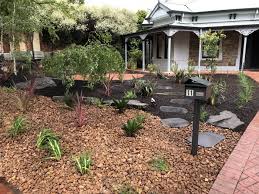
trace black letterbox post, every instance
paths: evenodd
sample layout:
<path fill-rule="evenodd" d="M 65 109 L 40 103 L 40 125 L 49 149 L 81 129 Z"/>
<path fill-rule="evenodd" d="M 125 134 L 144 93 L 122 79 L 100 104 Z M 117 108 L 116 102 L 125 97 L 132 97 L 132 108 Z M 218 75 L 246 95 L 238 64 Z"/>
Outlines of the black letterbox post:
<path fill-rule="evenodd" d="M 200 110 L 200 104 L 203 102 L 208 100 L 209 97 L 210 99 L 211 93 L 211 84 L 209 81 L 202 79 L 198 77 L 194 77 L 189 79 L 185 82 L 185 97 L 190 99 L 194 100 L 194 112 L 193 121 L 192 140 L 192 148 L 191 153 L 193 156 L 197 155 L 198 145 L 199 128 Z"/>

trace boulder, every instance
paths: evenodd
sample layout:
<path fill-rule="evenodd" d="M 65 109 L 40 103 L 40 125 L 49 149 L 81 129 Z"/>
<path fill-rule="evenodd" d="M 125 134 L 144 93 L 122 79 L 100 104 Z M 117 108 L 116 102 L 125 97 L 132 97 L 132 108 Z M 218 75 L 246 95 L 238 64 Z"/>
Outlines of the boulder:
<path fill-rule="evenodd" d="M 219 115 L 214 115 L 210 116 L 208 120 L 207 119 L 207 123 L 212 124 L 212 125 L 224 128 L 231 129 L 235 129 L 244 124 L 237 116 L 237 115 L 229 111 L 223 111 L 222 113 L 221 111 Z"/>
<path fill-rule="evenodd" d="M 96 105 L 100 105 L 102 103 L 101 99 L 100 99 L 96 97 L 83 97 L 83 101 L 85 104 Z"/>
<path fill-rule="evenodd" d="M 170 118 L 166 119 L 162 119 L 161 121 L 163 125 L 171 128 L 181 128 L 189 126 L 190 123 L 186 120 L 181 118 Z"/>
<path fill-rule="evenodd" d="M 36 78 L 35 81 L 35 89 L 39 90 L 42 89 L 50 87 L 55 87 L 57 86 L 55 82 L 49 77 L 44 77 L 42 78 Z M 16 87 L 19 89 L 25 89 L 29 87 L 31 83 L 30 81 L 25 81 L 27 82 L 21 82 L 16 84 Z"/>
<path fill-rule="evenodd" d="M 198 145 L 201 146 L 208 148 L 214 147 L 217 144 L 225 139 L 226 138 L 222 135 L 217 134 L 212 132 L 200 132 L 198 138 Z M 190 137 L 186 140 L 191 143 L 192 141 L 192 137 Z"/>
<path fill-rule="evenodd" d="M 149 104 L 141 102 L 138 100 L 129 100 L 128 105 L 135 108 L 146 108 L 148 105 Z"/>
<path fill-rule="evenodd" d="M 160 111 L 170 113 L 175 113 L 184 114 L 188 113 L 188 110 L 185 108 L 180 107 L 168 106 L 161 106 L 160 109 Z"/>

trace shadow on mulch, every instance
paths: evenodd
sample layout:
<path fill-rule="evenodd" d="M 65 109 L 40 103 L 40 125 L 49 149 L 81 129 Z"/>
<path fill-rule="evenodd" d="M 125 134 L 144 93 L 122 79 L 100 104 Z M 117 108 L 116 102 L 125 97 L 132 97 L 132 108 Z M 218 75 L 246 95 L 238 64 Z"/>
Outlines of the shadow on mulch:
<path fill-rule="evenodd" d="M 6 181 L 4 177 L 0 177 L 0 194 L 22 194 L 22 192 L 21 192 L 13 186 Z"/>

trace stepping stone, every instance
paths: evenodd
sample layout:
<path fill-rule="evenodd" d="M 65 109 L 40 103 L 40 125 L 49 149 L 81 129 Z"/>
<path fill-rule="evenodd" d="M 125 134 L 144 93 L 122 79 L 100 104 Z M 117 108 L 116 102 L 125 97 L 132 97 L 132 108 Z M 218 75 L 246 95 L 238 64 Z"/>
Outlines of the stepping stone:
<path fill-rule="evenodd" d="M 168 96 L 183 96 L 184 94 L 184 92 L 160 92 L 162 93 L 159 92 L 157 93 L 155 93 L 155 95 Z"/>
<path fill-rule="evenodd" d="M 156 87 L 158 88 L 156 89 L 163 90 L 170 90 L 174 88 L 171 86 L 166 86 L 160 85 Z"/>
<path fill-rule="evenodd" d="M 160 109 L 160 111 L 170 113 L 175 113 L 184 114 L 188 113 L 188 110 L 185 108 L 180 107 L 168 106 L 161 106 Z"/>
<path fill-rule="evenodd" d="M 192 102 L 192 100 L 188 99 L 173 99 L 169 102 L 171 103 L 181 105 L 190 105 Z"/>
<path fill-rule="evenodd" d="M 222 135 L 217 134 L 212 132 L 203 132 L 199 133 L 198 141 L 198 145 L 202 146 L 206 148 L 210 148 L 215 146 L 217 144 L 225 139 L 226 138 Z M 192 137 L 190 137 L 186 140 L 191 143 L 192 141 Z"/>
<path fill-rule="evenodd" d="M 144 108 L 148 106 L 148 104 L 147 103 L 143 103 L 138 100 L 129 100 L 128 105 L 136 108 Z"/>
<path fill-rule="evenodd" d="M 161 121 L 163 125 L 171 128 L 181 128 L 189 126 L 190 123 L 186 120 L 181 118 L 170 118 L 166 119 L 162 119 Z"/>
<path fill-rule="evenodd" d="M 211 124 L 215 126 L 230 129 L 235 129 L 244 124 L 237 116 L 237 115 L 229 111 L 223 111 L 222 113 L 221 111 L 219 115 L 214 115 L 210 116 L 208 120 L 207 119 L 207 123 Z"/>
<path fill-rule="evenodd" d="M 35 89 L 39 90 L 42 89 L 50 87 L 55 87 L 57 86 L 55 82 L 49 77 L 44 77 L 42 78 L 36 78 L 35 81 Z M 26 89 L 30 86 L 31 82 L 32 81 L 27 81 L 25 82 L 21 82 L 16 84 L 16 87 L 19 89 Z"/>

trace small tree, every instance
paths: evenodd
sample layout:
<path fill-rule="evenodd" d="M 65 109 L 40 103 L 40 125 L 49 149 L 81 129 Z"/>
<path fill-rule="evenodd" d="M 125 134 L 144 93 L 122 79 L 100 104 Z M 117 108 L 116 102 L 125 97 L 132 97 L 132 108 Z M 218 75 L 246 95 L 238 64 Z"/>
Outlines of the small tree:
<path fill-rule="evenodd" d="M 104 85 L 106 92 L 105 90 L 105 95 L 110 96 L 111 92 L 112 82 L 114 78 L 116 73 L 122 74 L 123 70 L 123 60 L 121 55 L 116 49 L 109 45 L 105 45 L 98 42 L 93 42 L 87 46 L 88 53 L 91 58 L 91 63 L 93 63 L 89 66 L 93 67 L 93 71 L 92 72 L 89 76 L 90 81 L 95 82 L 101 81 L 100 82 Z"/>
<path fill-rule="evenodd" d="M 206 58 L 207 64 L 207 68 L 209 68 L 211 72 L 211 80 L 213 75 L 216 71 L 216 67 L 215 60 L 217 58 L 219 51 L 220 45 L 220 41 L 226 37 L 221 31 L 219 32 L 213 32 L 210 30 L 209 30 L 200 37 L 203 44 L 203 52 L 205 52 L 207 56 L 207 60 Z"/>

